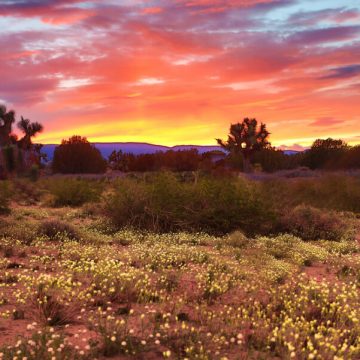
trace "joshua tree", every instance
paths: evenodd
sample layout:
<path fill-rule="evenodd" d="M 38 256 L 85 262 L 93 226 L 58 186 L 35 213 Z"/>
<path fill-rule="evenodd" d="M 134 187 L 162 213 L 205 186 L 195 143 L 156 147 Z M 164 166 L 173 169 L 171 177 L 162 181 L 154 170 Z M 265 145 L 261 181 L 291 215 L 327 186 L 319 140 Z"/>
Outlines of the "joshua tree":
<path fill-rule="evenodd" d="M 21 120 L 19 121 L 17 125 L 20 130 L 24 133 L 24 135 L 19 141 L 19 145 L 21 149 L 27 150 L 31 148 L 32 144 L 31 138 L 35 136 L 36 136 L 37 133 L 42 132 L 43 128 L 43 127 L 40 123 L 36 122 L 31 123 L 29 119 L 24 119 L 21 115 Z"/>
<path fill-rule="evenodd" d="M 6 107 L 2 105 L 0 105 L 0 147 L 3 146 L 10 144 L 12 141 L 11 133 L 12 129 L 12 125 L 15 121 L 15 113 L 13 110 L 7 111 Z"/>
<path fill-rule="evenodd" d="M 268 139 L 270 134 L 266 128 L 266 124 L 261 123 L 259 127 L 256 119 L 245 118 L 242 123 L 232 124 L 230 127 L 230 133 L 226 142 L 220 139 L 216 139 L 219 145 L 232 154 L 242 154 L 243 162 L 244 172 L 252 172 L 251 162 L 250 162 L 252 154 L 271 145 Z"/>

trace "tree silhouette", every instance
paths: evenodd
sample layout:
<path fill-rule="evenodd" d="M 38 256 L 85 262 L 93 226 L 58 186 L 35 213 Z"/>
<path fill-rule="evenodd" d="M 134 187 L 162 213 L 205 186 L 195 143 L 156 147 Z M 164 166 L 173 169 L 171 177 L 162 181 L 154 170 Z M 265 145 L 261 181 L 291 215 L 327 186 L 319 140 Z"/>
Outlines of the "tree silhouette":
<path fill-rule="evenodd" d="M 31 148 L 32 144 L 31 138 L 35 136 L 38 132 L 39 133 L 43 131 L 43 127 L 40 123 L 36 122 L 32 122 L 28 119 L 26 119 L 21 116 L 21 120 L 19 121 L 17 125 L 20 130 L 24 133 L 24 135 L 19 141 L 19 145 L 21 149 L 27 150 Z"/>
<path fill-rule="evenodd" d="M 67 173 L 102 173 L 106 171 L 107 164 L 105 158 L 104 160 L 99 150 L 89 143 L 85 137 L 75 135 L 67 140 L 65 138 L 60 145 L 56 147 L 52 163 L 52 168 L 54 172 Z"/>
<path fill-rule="evenodd" d="M 0 146 L 4 146 L 8 145 L 13 142 L 12 141 L 11 133 L 12 129 L 12 126 L 15 121 L 15 113 L 13 110 L 7 111 L 7 109 L 4 105 L 0 105 Z"/>
<path fill-rule="evenodd" d="M 241 154 L 243 158 L 243 164 L 244 172 L 252 172 L 251 161 L 251 155 L 262 149 L 270 146 L 270 142 L 268 140 L 270 133 L 266 130 L 266 125 L 262 123 L 258 127 L 258 121 L 254 118 L 245 118 L 242 123 L 231 124 L 227 141 L 220 139 L 216 139 L 220 146 L 232 154 Z"/>

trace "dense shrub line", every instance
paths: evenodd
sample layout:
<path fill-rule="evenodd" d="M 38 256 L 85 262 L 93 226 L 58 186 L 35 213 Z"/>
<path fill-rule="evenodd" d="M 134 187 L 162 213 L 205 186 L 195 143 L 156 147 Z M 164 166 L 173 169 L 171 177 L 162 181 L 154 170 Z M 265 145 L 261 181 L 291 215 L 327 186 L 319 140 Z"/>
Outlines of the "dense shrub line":
<path fill-rule="evenodd" d="M 256 186 L 245 180 L 221 180 L 204 177 L 193 183 L 181 182 L 171 173 L 159 174 L 149 181 L 143 181 L 124 179 L 117 182 L 114 192 L 107 200 L 106 213 L 117 226 L 129 226 L 157 232 L 178 231 L 203 231 L 213 233 L 226 233 L 240 228 L 249 233 L 266 231 L 273 220 L 274 214 L 266 205 Z"/>
<path fill-rule="evenodd" d="M 161 172 L 140 176 L 130 176 L 117 179 L 111 182 L 77 178 L 53 178 L 43 179 L 35 183 L 29 181 L 3 182 L 0 191 L 0 212 L 9 212 L 10 195 L 17 203 L 35 204 L 40 201 L 49 206 L 70 206 L 77 207 L 87 204 L 83 211 L 104 215 L 115 228 L 128 227 L 150 232 L 175 232 L 179 231 L 204 232 L 211 234 L 223 234 L 238 230 L 243 231 L 246 235 L 290 233 L 305 240 L 325 239 L 338 241 L 353 236 L 349 230 L 354 221 L 352 213 L 360 213 L 360 179 L 349 176 L 325 176 L 317 178 L 281 179 L 262 181 L 254 181 L 243 178 L 220 178 L 208 176 L 194 176 L 186 177 L 170 172 Z M 13 194 L 13 190 L 9 191 L 9 186 L 13 189 L 20 189 Z M 46 228 L 51 232 L 52 226 Z M 61 229 L 54 232 L 65 232 Z"/>

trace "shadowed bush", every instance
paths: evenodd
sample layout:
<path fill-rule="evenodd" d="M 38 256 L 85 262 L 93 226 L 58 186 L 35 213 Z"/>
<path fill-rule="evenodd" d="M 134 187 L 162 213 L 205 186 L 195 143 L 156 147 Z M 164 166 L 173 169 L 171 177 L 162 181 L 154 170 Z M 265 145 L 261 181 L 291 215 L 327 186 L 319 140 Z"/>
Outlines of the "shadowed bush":
<path fill-rule="evenodd" d="M 118 181 L 114 192 L 108 199 L 106 209 L 107 214 L 117 226 L 126 226 L 158 232 L 185 231 L 201 231 L 216 234 L 221 234 L 240 229 L 249 234 L 266 232 L 271 227 L 274 220 L 274 213 L 265 204 L 258 190 L 256 183 L 251 183 L 244 180 L 222 180 L 207 178 L 200 179 L 195 183 L 179 182 L 173 174 L 163 173 L 148 181 L 139 181 L 126 179 Z"/>
<path fill-rule="evenodd" d="M 69 224 L 56 220 L 48 220 L 43 222 L 39 225 L 38 232 L 39 234 L 47 237 L 52 240 L 62 239 L 60 238 L 64 237 L 75 240 L 79 238 L 79 236 L 77 232 L 73 226 Z"/>
<path fill-rule="evenodd" d="M 0 214 L 6 214 L 10 212 L 9 204 L 10 202 L 11 194 L 9 186 L 9 183 L 6 181 L 0 181 Z"/>
<path fill-rule="evenodd" d="M 300 237 L 304 240 L 315 240 L 324 239 L 328 240 L 339 241 L 349 233 L 349 226 L 345 220 L 336 213 L 317 209 L 310 206 L 300 205 L 286 213 L 280 221 L 281 230 L 295 235 Z"/>

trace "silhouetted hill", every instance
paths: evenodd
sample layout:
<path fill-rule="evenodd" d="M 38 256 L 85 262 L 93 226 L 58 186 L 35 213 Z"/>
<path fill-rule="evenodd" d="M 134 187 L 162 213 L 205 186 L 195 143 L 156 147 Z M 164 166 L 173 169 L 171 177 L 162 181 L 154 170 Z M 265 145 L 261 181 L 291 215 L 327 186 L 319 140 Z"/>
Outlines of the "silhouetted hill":
<path fill-rule="evenodd" d="M 121 150 L 126 153 L 141 154 L 149 154 L 154 153 L 159 151 L 163 151 L 174 150 L 174 151 L 181 150 L 197 149 L 201 153 L 216 150 L 220 150 L 220 146 L 210 146 L 188 145 L 179 145 L 171 147 L 166 146 L 143 143 L 128 142 L 126 143 L 94 143 L 95 147 L 99 149 L 103 157 L 106 158 L 115 150 L 117 151 Z M 47 144 L 43 146 L 42 151 L 47 154 L 49 160 L 52 160 L 55 148 L 56 148 L 57 144 Z"/>
<path fill-rule="evenodd" d="M 286 155 L 295 155 L 299 153 L 301 151 L 293 150 L 283 150 Z"/>

